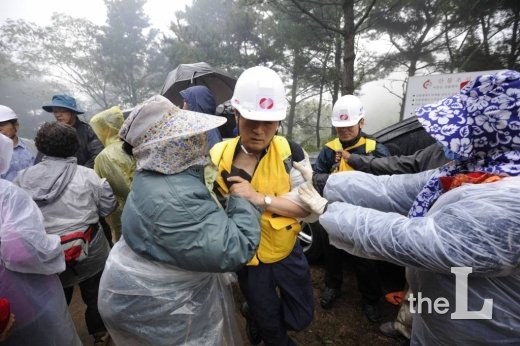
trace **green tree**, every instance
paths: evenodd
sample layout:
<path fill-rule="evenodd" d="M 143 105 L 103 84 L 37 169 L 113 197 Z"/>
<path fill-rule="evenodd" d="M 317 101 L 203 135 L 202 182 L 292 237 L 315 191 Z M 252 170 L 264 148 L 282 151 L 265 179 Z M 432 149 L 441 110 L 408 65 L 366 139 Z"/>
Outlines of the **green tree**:
<path fill-rule="evenodd" d="M 258 8 L 246 6 L 245 2 L 233 0 L 194 0 L 191 6 L 187 6 L 185 10 L 176 12 L 176 21 L 170 25 L 174 37 L 165 38 L 163 52 L 169 59 L 171 65 L 176 66 L 182 63 L 206 62 L 213 66 L 228 70 L 229 72 L 237 74 L 246 67 L 256 65 L 267 62 L 273 55 L 273 51 L 264 36 L 270 25 L 270 20 L 264 21 L 259 15 Z"/>
<path fill-rule="evenodd" d="M 157 64 L 156 56 L 160 55 L 159 42 L 157 38 L 158 33 L 157 29 L 151 29 L 148 17 L 145 15 L 143 7 L 147 0 L 105 0 L 107 11 L 107 24 L 101 28 L 103 34 L 98 37 L 100 69 L 106 71 L 107 81 L 111 84 L 120 104 L 131 106 L 143 101 L 147 97 L 159 90 L 166 74 L 167 66 Z"/>

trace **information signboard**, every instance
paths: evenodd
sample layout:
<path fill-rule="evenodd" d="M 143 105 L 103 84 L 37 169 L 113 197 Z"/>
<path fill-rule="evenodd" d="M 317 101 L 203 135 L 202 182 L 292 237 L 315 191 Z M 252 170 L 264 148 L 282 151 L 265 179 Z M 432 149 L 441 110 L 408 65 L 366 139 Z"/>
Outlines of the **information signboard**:
<path fill-rule="evenodd" d="M 405 101 L 404 114 L 403 118 L 407 118 L 415 115 L 415 110 L 422 105 L 434 103 L 442 99 L 455 94 L 470 80 L 475 77 L 484 74 L 493 74 L 500 70 L 493 70 L 491 71 L 478 71 L 449 74 L 443 74 L 420 76 L 413 76 L 409 78 Z"/>

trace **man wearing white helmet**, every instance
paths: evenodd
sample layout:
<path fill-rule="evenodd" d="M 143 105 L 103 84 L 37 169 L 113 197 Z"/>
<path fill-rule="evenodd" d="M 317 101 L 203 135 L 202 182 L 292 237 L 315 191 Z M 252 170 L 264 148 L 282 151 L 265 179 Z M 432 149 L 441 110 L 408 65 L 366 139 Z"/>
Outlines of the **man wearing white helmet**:
<path fill-rule="evenodd" d="M 309 213 L 297 196 L 297 187 L 304 182 L 300 172 L 292 167 L 292 162 L 298 162 L 310 168 L 303 149 L 298 145 L 276 134 L 281 121 L 286 117 L 285 89 L 282 80 L 273 70 L 263 67 L 254 67 L 244 71 L 237 81 L 231 102 L 237 116 L 239 136 L 217 144 L 209 151 L 213 162 L 219 169 L 215 189 L 223 195 L 230 193 L 246 198 L 252 203 L 264 209 L 261 219 L 261 239 L 256 254 L 246 266 L 237 273 L 241 290 L 246 300 L 242 310 L 247 319 L 247 333 L 251 343 L 255 345 L 263 341 L 265 345 L 294 345 L 286 330 L 301 330 L 309 325 L 313 317 L 313 295 L 309 267 L 297 238 L 300 228 L 297 218 L 307 217 Z"/>
<path fill-rule="evenodd" d="M 10 108 L 0 104 L 0 132 L 13 141 L 13 154 L 10 166 L 6 173 L 1 175 L 1 178 L 11 181 L 14 179 L 19 171 L 33 165 L 35 160 L 36 150 L 34 144 L 31 140 L 19 137 L 17 134 L 19 127 L 18 118 L 15 112 Z"/>
<path fill-rule="evenodd" d="M 387 148 L 362 132 L 365 114 L 363 106 L 358 97 L 351 95 L 344 95 L 335 102 L 332 113 L 332 124 L 336 130 L 338 137 L 326 144 L 321 151 L 315 163 L 315 173 L 334 173 L 353 169 L 348 163 L 348 156 L 352 153 L 377 157 L 389 156 L 390 152 Z M 376 261 L 357 257 L 351 257 L 355 268 L 358 284 L 358 288 L 362 296 L 363 309 L 368 319 L 373 322 L 377 322 L 381 318 L 378 306 L 378 301 L 382 294 Z M 343 278 L 342 258 L 347 254 L 329 244 L 324 254 L 326 271 L 325 280 L 325 288 L 320 298 L 320 305 L 325 309 L 330 309 L 335 299 L 339 296 Z"/>

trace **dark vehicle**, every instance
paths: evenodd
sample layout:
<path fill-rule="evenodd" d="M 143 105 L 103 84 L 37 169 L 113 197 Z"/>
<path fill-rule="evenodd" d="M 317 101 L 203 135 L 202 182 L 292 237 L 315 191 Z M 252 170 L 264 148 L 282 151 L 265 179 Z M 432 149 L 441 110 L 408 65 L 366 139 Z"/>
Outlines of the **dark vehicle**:
<path fill-rule="evenodd" d="M 411 117 L 381 130 L 373 134 L 376 139 L 388 147 L 392 155 L 409 155 L 434 143 L 436 141 L 428 134 L 427 134 L 422 126 L 415 117 Z M 319 261 L 322 257 L 326 244 L 326 238 L 325 231 L 318 222 L 312 223 L 308 223 L 302 222 L 302 229 L 298 237 L 302 245 L 308 261 L 312 263 Z"/>

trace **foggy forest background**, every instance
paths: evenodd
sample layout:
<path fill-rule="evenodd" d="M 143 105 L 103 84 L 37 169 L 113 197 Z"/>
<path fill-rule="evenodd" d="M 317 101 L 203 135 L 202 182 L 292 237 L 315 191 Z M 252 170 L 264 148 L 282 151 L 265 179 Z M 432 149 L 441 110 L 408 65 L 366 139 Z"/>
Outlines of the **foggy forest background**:
<path fill-rule="evenodd" d="M 301 143 L 309 150 L 318 148 L 331 136 L 330 111 L 335 100 L 343 94 L 358 94 L 364 83 L 385 78 L 393 82 L 386 89 L 402 102 L 408 76 L 442 73 L 505 69 L 520 69 L 520 0 L 425 0 L 421 1 L 405 0 L 194 0 L 191 6 L 172 14 L 171 30 L 163 32 L 153 28 L 143 9 L 146 0 L 105 0 L 108 21 L 102 26 L 89 21 L 55 13 L 49 25 L 43 26 L 21 20 L 8 20 L 0 28 L 0 103 L 15 109 L 20 118 L 22 136 L 32 138 L 40 122 L 52 119 L 52 115 L 43 111 L 40 106 L 56 93 L 68 93 L 77 97 L 89 116 L 115 105 L 124 109 L 132 107 L 160 91 L 168 72 L 181 64 L 205 61 L 238 77 L 245 68 L 257 65 L 269 66 L 281 74 L 287 87 L 288 115 L 284 123 L 284 135 Z M 402 116 L 402 107 L 401 114 L 384 115 L 398 121 Z"/>

